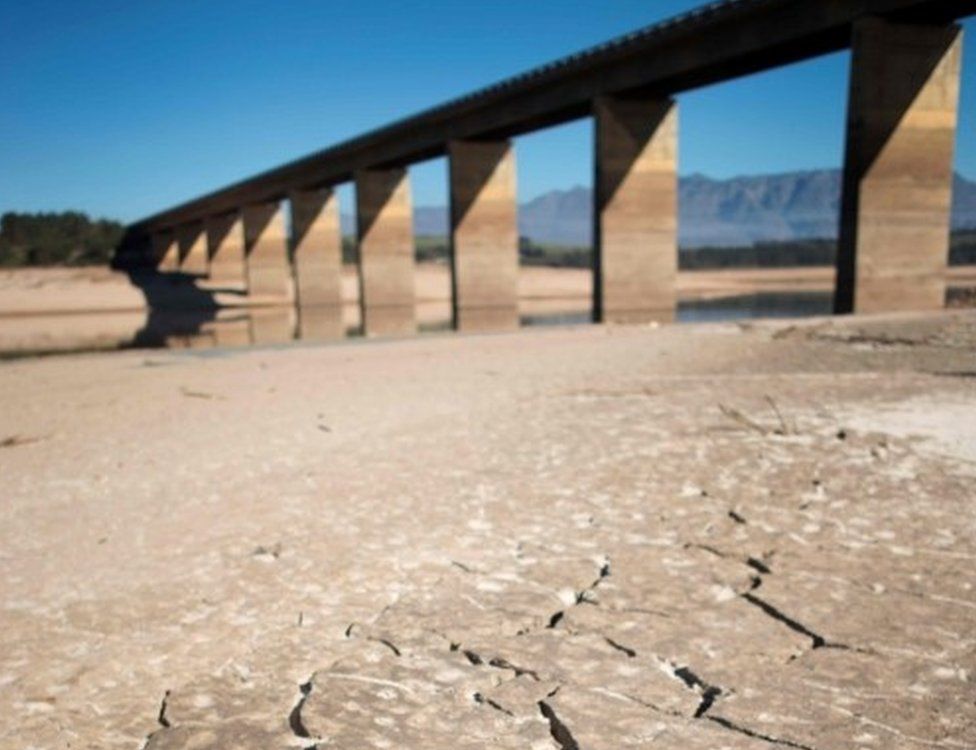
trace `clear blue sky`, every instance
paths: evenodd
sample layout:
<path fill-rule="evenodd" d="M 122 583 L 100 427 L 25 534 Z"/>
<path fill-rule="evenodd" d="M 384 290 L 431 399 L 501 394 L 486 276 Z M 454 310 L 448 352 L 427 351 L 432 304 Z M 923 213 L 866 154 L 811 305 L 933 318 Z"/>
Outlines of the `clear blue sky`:
<path fill-rule="evenodd" d="M 249 0 L 3 0 L 0 38 L 0 211 L 77 209 L 130 221 L 508 76 L 701 4 L 700 0 L 499 0 L 477 3 L 460 0 L 381 0 L 276 2 Z M 840 165 L 846 92 L 847 53 L 682 95 L 680 170 L 718 177 Z M 526 200 L 552 188 L 591 183 L 590 124 L 582 122 L 518 139 L 520 197 Z M 965 66 L 956 169 L 976 177 L 976 62 Z M 440 160 L 412 169 L 416 203 L 445 203 L 445 166 Z M 970 41 L 976 39 L 976 23 L 969 22 Z"/>

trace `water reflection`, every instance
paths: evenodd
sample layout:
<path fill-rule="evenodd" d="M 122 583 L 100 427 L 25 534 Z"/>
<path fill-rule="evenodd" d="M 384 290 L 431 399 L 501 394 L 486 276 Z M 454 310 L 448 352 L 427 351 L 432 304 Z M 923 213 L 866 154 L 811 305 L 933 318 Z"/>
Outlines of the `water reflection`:
<path fill-rule="evenodd" d="M 0 318 L 0 356 L 7 358 L 53 353 L 125 349 L 180 348 L 189 349 L 242 347 L 256 345 L 273 345 L 296 341 L 328 342 L 363 335 L 356 305 L 339 307 L 296 308 L 289 306 L 254 308 L 210 306 L 195 310 L 153 309 L 148 312 L 129 312 Z M 824 292 L 774 292 L 708 299 L 683 300 L 678 304 L 677 322 L 725 321 L 757 318 L 796 317 L 831 314 L 832 294 Z M 588 299 L 581 298 L 547 306 L 524 305 L 519 318 L 520 326 L 586 325 L 591 319 Z M 419 315 L 418 331 L 422 334 L 448 332 L 452 328 L 449 306 Z"/>
<path fill-rule="evenodd" d="M 768 292 L 700 300 L 685 300 L 678 303 L 677 322 L 702 322 L 765 318 L 804 317 L 827 315 L 832 314 L 833 292 Z"/>
<path fill-rule="evenodd" d="M 340 339 L 346 335 L 346 325 L 343 318 L 343 310 L 341 306 L 308 306 L 297 308 L 297 326 L 296 337 L 302 340 L 317 341 L 324 341 Z"/>
<path fill-rule="evenodd" d="M 807 317 L 832 314 L 833 296 L 831 292 L 764 292 L 760 293 L 701 299 L 680 300 L 675 318 L 678 323 L 710 322 L 765 318 Z M 553 313 L 544 312 L 532 314 L 523 314 L 520 319 L 521 326 L 556 326 L 583 325 L 591 322 L 591 313 L 587 308 Z"/>

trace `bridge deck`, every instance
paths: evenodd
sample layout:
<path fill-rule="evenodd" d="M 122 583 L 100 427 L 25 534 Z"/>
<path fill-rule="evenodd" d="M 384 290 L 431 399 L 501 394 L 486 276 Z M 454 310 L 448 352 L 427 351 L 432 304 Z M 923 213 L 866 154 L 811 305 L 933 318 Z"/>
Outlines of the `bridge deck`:
<path fill-rule="evenodd" d="M 724 0 L 645 28 L 543 66 L 200 197 L 135 223 L 130 229 L 134 237 L 235 210 L 246 204 L 283 198 L 291 190 L 334 184 L 350 179 L 357 169 L 400 166 L 444 154 L 449 140 L 513 136 L 587 115 L 595 98 L 602 95 L 653 92 L 668 95 L 832 52 L 849 46 L 852 22 L 866 15 L 880 15 L 895 19 L 944 22 L 976 12 L 976 0 Z"/>

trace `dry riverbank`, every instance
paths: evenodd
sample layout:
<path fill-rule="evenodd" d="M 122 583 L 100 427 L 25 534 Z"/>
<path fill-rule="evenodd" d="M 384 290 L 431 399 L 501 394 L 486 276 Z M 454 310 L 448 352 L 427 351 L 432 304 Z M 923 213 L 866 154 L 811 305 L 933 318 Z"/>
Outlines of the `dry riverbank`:
<path fill-rule="evenodd" d="M 0 316 L 87 312 L 132 311 L 145 309 L 146 298 L 125 274 L 100 267 L 86 268 L 52 268 L 0 269 Z M 830 291 L 833 285 L 833 269 L 826 267 L 772 269 L 733 269 L 681 272 L 677 286 L 683 299 L 700 299 L 770 291 Z M 520 270 L 519 285 L 520 297 L 524 300 L 581 299 L 589 297 L 592 283 L 591 273 L 584 269 L 537 267 L 527 266 Z M 449 269 L 443 264 L 423 263 L 417 265 L 415 277 L 418 303 L 445 303 L 450 297 Z M 976 265 L 949 269 L 949 284 L 955 287 L 976 286 Z M 348 266 L 343 269 L 343 298 L 348 305 L 358 303 L 358 285 L 355 267 Z M 239 305 L 247 301 L 233 296 L 223 296 L 220 301 L 229 305 Z"/>
<path fill-rule="evenodd" d="M 0 270 L 0 315 L 36 315 L 83 312 L 136 311 L 146 307 L 145 297 L 124 273 L 101 267 L 85 268 L 36 268 Z M 679 292 L 686 298 L 725 296 L 769 290 L 830 290 L 834 271 L 828 268 L 799 268 L 795 269 L 745 269 L 686 272 L 679 275 Z M 534 267 L 523 267 L 520 272 L 520 297 L 526 300 L 538 300 L 589 297 L 592 283 L 591 273 L 585 269 Z M 444 264 L 423 263 L 417 265 L 415 277 L 418 303 L 448 302 L 450 298 L 450 281 L 448 269 Z M 358 303 L 358 285 L 355 267 L 348 266 L 343 269 L 343 296 L 346 304 Z M 954 280 L 976 284 L 976 267 L 968 272 L 954 269 Z M 229 305 L 240 305 L 244 300 L 225 295 L 221 301 Z"/>
<path fill-rule="evenodd" d="M 976 745 L 973 657 L 976 652 L 976 378 L 976 312 L 924 316 L 633 328 L 593 327 L 205 352 L 125 352 L 0 363 L 0 748 L 180 749 L 269 747 L 606 749 L 655 744 L 693 749 L 967 748 Z"/>

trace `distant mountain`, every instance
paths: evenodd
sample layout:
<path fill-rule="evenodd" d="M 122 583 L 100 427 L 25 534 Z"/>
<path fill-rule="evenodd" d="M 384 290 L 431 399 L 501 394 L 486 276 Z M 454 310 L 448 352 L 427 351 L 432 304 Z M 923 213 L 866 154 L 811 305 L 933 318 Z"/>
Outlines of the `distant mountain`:
<path fill-rule="evenodd" d="M 840 191 L 840 172 L 836 170 L 818 170 L 717 180 L 696 173 L 679 180 L 679 243 L 682 247 L 750 245 L 758 241 L 802 239 L 836 236 L 838 222 Z M 554 190 L 519 206 L 519 233 L 537 242 L 576 246 L 590 245 L 592 234 L 590 189 L 576 186 L 568 190 Z M 952 216 L 952 228 L 976 228 L 976 183 L 956 174 L 954 186 Z M 442 236 L 447 234 L 447 211 L 445 207 L 417 206 L 414 212 L 415 231 L 417 235 Z M 353 233 L 351 217 L 343 216 L 344 232 Z"/>

